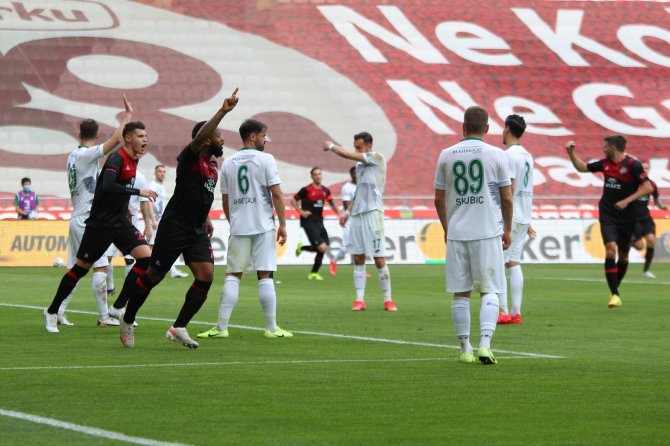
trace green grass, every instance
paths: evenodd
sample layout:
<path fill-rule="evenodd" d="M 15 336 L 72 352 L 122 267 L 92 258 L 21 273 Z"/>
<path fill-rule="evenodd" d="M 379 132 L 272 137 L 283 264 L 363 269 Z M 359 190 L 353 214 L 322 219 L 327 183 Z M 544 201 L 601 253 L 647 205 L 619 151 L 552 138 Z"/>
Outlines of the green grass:
<path fill-rule="evenodd" d="M 0 357 L 0 408 L 158 441 L 189 444 L 262 445 L 629 444 L 666 444 L 670 391 L 667 377 L 670 358 L 667 346 L 670 265 L 657 264 L 657 280 L 642 278 L 639 265 L 632 265 L 621 290 L 623 307 L 607 309 L 608 294 L 600 265 L 524 265 L 526 284 L 522 326 L 499 326 L 493 343 L 499 362 L 497 366 L 467 365 L 456 362 L 457 350 L 450 314 L 450 299 L 444 291 L 444 266 L 391 266 L 395 302 L 401 311 L 394 314 L 383 311 L 377 277 L 368 278 L 368 312 L 351 313 L 352 291 L 351 267 L 342 266 L 337 277 L 320 282 L 306 281 L 307 267 L 281 267 L 277 286 L 279 325 L 296 333 L 293 339 L 269 340 L 250 328 L 264 325 L 254 276 L 245 277 L 232 323 L 246 328 L 230 328 L 230 339 L 206 340 L 193 352 L 166 340 L 163 335 L 178 311 L 190 280 L 167 280 L 156 288 L 139 315 L 135 350 L 122 349 L 116 329 L 97 328 L 89 277 L 84 279 L 71 306 L 70 319 L 77 324 L 54 335 L 44 331 L 41 309 L 49 303 L 64 269 L 0 268 L 0 331 L 3 341 Z M 1 444 L 121 444 L 112 440 L 0 415 Z M 188 328 L 193 336 L 216 321 L 224 271 L 220 267 L 208 301 Z M 477 344 L 479 299 L 473 301 L 473 346 Z M 354 337 L 407 341 L 411 343 L 392 343 Z M 527 354 L 558 356 L 562 358 L 531 357 Z M 117 287 L 121 286 L 122 270 L 118 268 Z M 344 335 L 324 336 L 302 332 Z"/>

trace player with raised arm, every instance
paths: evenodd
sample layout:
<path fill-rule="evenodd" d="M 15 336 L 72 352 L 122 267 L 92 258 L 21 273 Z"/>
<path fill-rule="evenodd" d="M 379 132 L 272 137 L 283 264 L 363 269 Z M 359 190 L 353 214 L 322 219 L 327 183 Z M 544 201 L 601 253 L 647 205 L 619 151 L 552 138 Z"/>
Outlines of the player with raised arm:
<path fill-rule="evenodd" d="M 530 224 L 532 216 L 533 176 L 533 157 L 520 143 L 520 139 L 525 132 L 526 126 L 524 118 L 513 113 L 506 118 L 503 134 L 503 143 L 506 147 L 505 154 L 509 164 L 509 170 L 513 200 L 513 218 L 510 248 L 504 251 L 505 266 L 509 274 L 510 289 L 512 297 L 512 308 L 511 315 L 508 309 L 507 284 L 503 287 L 503 291 L 499 297 L 500 311 L 497 322 L 499 324 L 522 324 L 521 307 L 524 284 L 524 279 L 520 261 L 527 234 L 531 239 L 535 239 L 535 233 Z"/>
<path fill-rule="evenodd" d="M 192 130 L 192 140 L 177 157 L 178 164 L 175 190 L 165 209 L 159 224 L 149 267 L 143 275 L 123 289 L 118 299 L 128 296 L 126 309 L 120 321 L 120 338 L 123 345 L 129 348 L 134 347 L 133 325 L 137 313 L 146 300 L 153 288 L 161 282 L 176 260 L 182 254 L 195 279 L 186 294 L 184 303 L 175 321 L 165 334 L 168 339 L 180 343 L 188 348 L 198 348 L 199 344 L 189 336 L 186 326 L 205 302 L 213 280 L 214 268 L 214 258 L 210 239 L 213 233 L 213 225 L 208 215 L 213 202 L 218 173 L 217 158 L 223 155 L 223 139 L 217 127 L 225 115 L 235 108 L 238 102 L 237 88 L 232 95 L 224 100 L 218 111 L 207 121 L 198 122 Z"/>
<path fill-rule="evenodd" d="M 131 104 L 124 95 L 123 99 L 125 112 L 119 126 L 109 139 L 101 144 L 96 144 L 99 134 L 99 125 L 94 119 L 85 119 L 80 124 L 78 139 L 80 144 L 68 156 L 66 167 L 68 182 L 73 208 L 69 224 L 68 237 L 68 252 L 67 267 L 72 268 L 76 261 L 76 257 L 91 209 L 99 173 L 99 160 L 117 150 L 122 139 L 123 128 L 131 119 L 133 110 Z M 98 311 L 98 325 L 102 327 L 113 325 L 118 325 L 118 321 L 109 317 L 107 303 L 106 288 L 103 278 L 107 273 L 108 260 L 104 256 L 92 263 L 93 271 L 92 290 Z M 63 301 L 57 311 L 57 325 L 69 326 L 74 324 L 69 321 L 65 313 L 67 307 L 75 292 L 76 286 Z M 47 331 L 58 332 L 58 327 L 47 323 Z"/>
<path fill-rule="evenodd" d="M 284 201 L 283 193 L 280 186 L 281 182 L 274 157 L 263 150 L 268 139 L 266 125 L 256 120 L 248 119 L 238 128 L 244 147 L 224 161 L 221 171 L 221 188 L 224 213 L 230 224 L 230 231 L 225 281 L 222 291 L 217 326 L 198 334 L 198 338 L 229 338 L 228 327 L 231 315 L 239 299 L 239 288 L 243 273 L 249 270 L 255 270 L 257 275 L 259 300 L 265 316 L 265 327 L 264 336 L 268 338 L 282 338 L 293 337 L 292 333 L 279 327 L 276 321 L 276 293 L 272 274 L 277 270 L 276 259 L 276 242 L 284 246 L 287 238 Z M 276 212 L 279 224 L 276 229 L 273 207 Z"/>
<path fill-rule="evenodd" d="M 454 293 L 451 307 L 453 323 L 460 343 L 459 362 L 472 363 L 476 361 L 470 341 L 470 297 L 473 289 L 481 293 L 479 361 L 485 364 L 497 364 L 491 349 L 491 341 L 495 331 L 499 308 L 498 295 L 505 285 L 503 259 L 503 250 L 509 248 L 512 217 L 512 198 L 507 160 L 502 150 L 484 142 L 483 138 L 489 128 L 487 111 L 480 106 L 472 106 L 465 110 L 463 128 L 463 139 L 457 144 L 442 151 L 438 159 L 435 175 L 435 204 L 438 216 L 444 232 L 447 245 L 447 291 Z"/>
<path fill-rule="evenodd" d="M 330 244 L 329 237 L 323 222 L 323 209 L 326 202 L 340 217 L 340 212 L 334 202 L 330 189 L 322 185 L 322 169 L 318 167 L 313 167 L 310 172 L 312 183 L 300 189 L 291 200 L 292 205 L 300 216 L 300 224 L 308 238 L 310 245 L 299 243 L 296 250 L 296 256 L 300 255 L 302 251 L 316 252 L 313 266 L 307 277 L 310 280 L 324 280 L 318 272 L 322 264 L 323 258 Z"/>
<path fill-rule="evenodd" d="M 90 211 L 77 253 L 77 258 L 74 264 L 63 277 L 50 306 L 44 310 L 46 329 L 50 332 L 57 332 L 57 313 L 61 304 L 73 290 L 78 282 L 103 255 L 112 242 L 125 254 L 130 253 L 137 261 L 135 269 L 146 268 L 151 252 L 142 234 L 132 224 L 128 218 L 128 204 L 130 196 L 138 195 L 152 199 L 157 195 L 149 189 L 140 189 L 133 188 L 138 159 L 146 151 L 147 137 L 144 124 L 137 121 L 125 124 L 122 133 L 124 144 L 123 149 L 109 155 L 103 167 L 97 182 Z M 97 287 L 97 292 L 106 296 L 106 272 L 100 271 Z M 126 277 L 126 283 L 133 278 L 131 273 Z M 108 311 L 105 304 L 99 311 Z M 108 262 L 105 257 L 102 262 Z"/>
<path fill-rule="evenodd" d="M 660 200 L 658 188 L 655 182 L 649 179 L 652 189 L 652 193 L 641 197 L 633 203 L 637 209 L 637 215 L 633 239 L 633 246 L 640 251 L 645 250 L 645 260 L 642 274 L 646 277 L 651 278 L 656 278 L 655 274 L 650 271 L 650 268 L 655 252 L 656 226 L 648 208 L 649 201 L 652 197 L 657 208 L 664 210 L 669 209 Z M 645 173 L 649 174 L 649 164 L 643 161 L 642 165 Z"/>
<path fill-rule="evenodd" d="M 365 262 L 366 256 L 372 257 L 378 272 L 378 276 L 384 299 L 384 310 L 394 312 L 398 310 L 392 299 L 392 293 L 390 273 L 385 261 L 385 247 L 383 195 L 386 179 L 386 160 L 381 153 L 372 151 L 373 139 L 369 133 L 363 132 L 354 135 L 354 152 L 348 151 L 330 141 L 325 141 L 323 145 L 323 151 L 330 151 L 343 158 L 358 162 L 356 168 L 357 188 L 351 207 L 340 219 L 340 224 L 344 226 L 351 217 L 350 239 L 351 253 L 354 257 L 354 285 L 356 297 L 351 311 L 366 311 L 366 305 L 364 300 L 366 281 Z"/>
<path fill-rule="evenodd" d="M 599 202 L 599 219 L 602 238 L 605 246 L 605 261 L 604 266 L 607 283 L 611 294 L 608 304 L 609 309 L 621 306 L 619 287 L 628 268 L 628 258 L 637 215 L 635 206 L 630 206 L 634 201 L 652 192 L 651 184 L 640 162 L 627 155 L 625 151 L 627 142 L 624 136 L 615 134 L 603 138 L 604 159 L 588 163 L 581 160 L 575 153 L 575 142 L 569 141 L 566 145 L 567 152 L 573 165 L 578 172 L 602 172 L 604 176 L 603 194 Z"/>

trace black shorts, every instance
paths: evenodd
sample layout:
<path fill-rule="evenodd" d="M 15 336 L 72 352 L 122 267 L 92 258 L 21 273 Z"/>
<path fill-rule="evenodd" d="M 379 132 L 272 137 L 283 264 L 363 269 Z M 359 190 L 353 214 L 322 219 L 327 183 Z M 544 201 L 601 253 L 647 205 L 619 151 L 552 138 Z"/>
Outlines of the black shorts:
<path fill-rule="evenodd" d="M 303 226 L 303 228 L 309 240 L 311 246 L 319 246 L 322 242 L 329 246 L 329 239 L 328 234 L 322 222 L 314 224 L 310 224 Z"/>
<path fill-rule="evenodd" d="M 641 219 L 637 219 L 636 222 L 633 236 L 633 240 L 636 241 L 640 239 L 649 234 L 656 234 L 656 228 L 654 220 L 649 216 Z"/>
<path fill-rule="evenodd" d="M 632 238 L 635 228 L 635 218 L 625 218 L 620 215 L 610 215 L 601 213 L 600 217 L 601 235 L 605 244 L 615 242 L 620 249 L 630 248 L 632 242 Z"/>
<path fill-rule="evenodd" d="M 214 258 L 212 246 L 208 234 L 204 231 L 199 231 L 189 232 L 176 228 L 172 225 L 167 224 L 163 225 L 161 220 L 158 228 L 151 258 L 150 266 L 158 271 L 165 272 L 169 271 L 176 260 L 182 255 L 186 264 L 194 262 L 206 262 L 214 264 Z"/>
<path fill-rule="evenodd" d="M 125 255 L 129 255 L 132 250 L 138 246 L 144 245 L 148 244 L 142 233 L 128 220 L 123 226 L 116 228 L 109 228 L 86 226 L 77 254 L 77 258 L 86 262 L 93 263 L 99 259 L 107 250 L 112 243 Z"/>

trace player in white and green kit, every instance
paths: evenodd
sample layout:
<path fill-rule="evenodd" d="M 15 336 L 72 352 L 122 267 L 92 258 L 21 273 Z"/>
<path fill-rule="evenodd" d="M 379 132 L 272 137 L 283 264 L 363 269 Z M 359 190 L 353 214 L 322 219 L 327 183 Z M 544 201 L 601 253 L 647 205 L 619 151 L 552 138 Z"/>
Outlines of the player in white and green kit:
<path fill-rule="evenodd" d="M 513 199 L 513 218 L 510 248 L 504 252 L 505 265 L 510 275 L 509 281 L 512 299 L 512 308 L 511 315 L 508 309 L 507 285 L 499 297 L 500 303 L 500 311 L 497 324 L 518 324 L 522 323 L 521 312 L 521 306 L 524 280 L 520 263 L 523 249 L 527 235 L 533 238 L 535 233 L 530 225 L 532 214 L 533 180 L 533 157 L 519 142 L 526 128 L 525 118 L 515 114 L 506 117 L 503 135 L 503 143 L 508 148 L 504 151 L 508 159 Z"/>
<path fill-rule="evenodd" d="M 239 289 L 242 276 L 245 271 L 252 270 L 257 271 L 259 300 L 265 316 L 265 338 L 280 338 L 293 337 L 291 333 L 279 327 L 276 322 L 276 294 L 274 285 L 273 274 L 277 269 L 276 260 L 276 242 L 284 246 L 287 237 L 283 193 L 280 186 L 281 182 L 274 156 L 263 152 L 267 138 L 267 127 L 259 121 L 248 119 L 240 127 L 239 132 L 245 146 L 235 154 L 224 161 L 220 176 L 220 184 L 224 211 L 230 225 L 225 283 L 223 287 L 217 326 L 205 332 L 197 334 L 198 338 L 227 338 L 230 317 L 239 297 Z M 275 228 L 274 210 L 276 210 L 279 226 Z"/>
<path fill-rule="evenodd" d="M 351 223 L 347 249 L 354 257 L 354 284 L 356 296 L 352 311 L 366 311 L 364 297 L 366 281 L 365 264 L 366 256 L 373 258 L 378 272 L 378 276 L 384 299 L 384 310 L 394 312 L 398 310 L 393 302 L 392 295 L 390 273 L 385 261 L 385 247 L 383 193 L 386 181 L 386 160 L 382 154 L 372 151 L 373 138 L 368 132 L 362 132 L 354 135 L 354 152 L 350 152 L 335 144 L 330 141 L 324 141 L 323 150 L 330 151 L 343 158 L 358 162 L 356 166 L 356 173 L 357 185 L 353 202 L 340 221 L 342 225 L 346 224 L 351 216 Z"/>
<path fill-rule="evenodd" d="M 501 293 L 504 286 L 503 250 L 509 246 L 512 215 L 512 201 L 507 161 L 503 151 L 484 142 L 483 137 L 488 131 L 488 112 L 480 106 L 473 106 L 465 111 L 463 127 L 464 139 L 457 144 L 442 151 L 438 160 L 435 176 L 435 206 L 444 231 L 447 245 L 447 291 L 454 293 L 452 304 L 452 318 L 461 347 L 460 361 L 468 363 L 476 361 L 469 339 L 470 333 L 470 296 L 473 289 L 481 293 L 479 360 L 484 364 L 493 364 L 497 362 L 491 351 L 491 340 L 495 331 L 499 305 L 497 293 Z"/>

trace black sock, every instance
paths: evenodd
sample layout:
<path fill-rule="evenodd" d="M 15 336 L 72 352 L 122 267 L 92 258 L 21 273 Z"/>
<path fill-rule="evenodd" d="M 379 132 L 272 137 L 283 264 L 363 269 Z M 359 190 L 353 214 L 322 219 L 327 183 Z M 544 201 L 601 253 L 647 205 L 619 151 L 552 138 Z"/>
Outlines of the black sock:
<path fill-rule="evenodd" d="M 617 275 L 618 285 L 620 285 L 627 271 L 629 262 L 627 261 L 624 262 L 620 260 L 617 264 Z"/>
<path fill-rule="evenodd" d="M 185 327 L 199 310 L 206 300 L 207 299 L 207 295 L 212 283 L 199 280 L 195 280 L 186 294 L 184 304 L 173 326 L 174 327 Z"/>
<path fill-rule="evenodd" d="M 652 247 L 647 247 L 646 250 L 645 257 L 644 270 L 642 271 L 646 272 L 649 271 L 651 263 L 653 259 L 654 255 L 654 248 Z"/>
<path fill-rule="evenodd" d="M 310 245 L 304 245 L 306 246 L 302 246 L 301 251 L 316 252 L 317 250 L 316 246 Z"/>
<path fill-rule="evenodd" d="M 324 253 L 318 251 L 315 257 L 313 266 L 311 272 L 313 273 L 317 273 L 321 267 L 324 256 Z"/>
<path fill-rule="evenodd" d="M 128 325 L 135 321 L 136 315 L 139 310 L 146 300 L 152 289 L 156 285 L 145 275 L 143 275 L 136 280 L 134 285 L 129 284 L 128 300 L 125 313 L 123 319 Z M 127 285 L 124 282 L 124 287 Z"/>
<path fill-rule="evenodd" d="M 605 261 L 605 273 L 607 281 L 611 294 L 618 294 L 618 270 L 614 259 L 606 258 Z"/>
<path fill-rule="evenodd" d="M 50 306 L 48 307 L 47 312 L 50 314 L 56 314 L 61 304 L 65 300 L 75 287 L 80 279 L 88 273 L 88 269 L 83 268 L 75 264 L 71 269 L 66 272 L 62 278 L 58 288 Z"/>
<path fill-rule="evenodd" d="M 122 289 L 114 303 L 113 307 L 117 309 L 121 309 L 125 307 L 129 300 L 131 291 L 136 287 L 137 279 L 144 274 L 150 263 L 150 256 L 145 258 L 137 259 L 134 265 L 126 276 Z"/>

